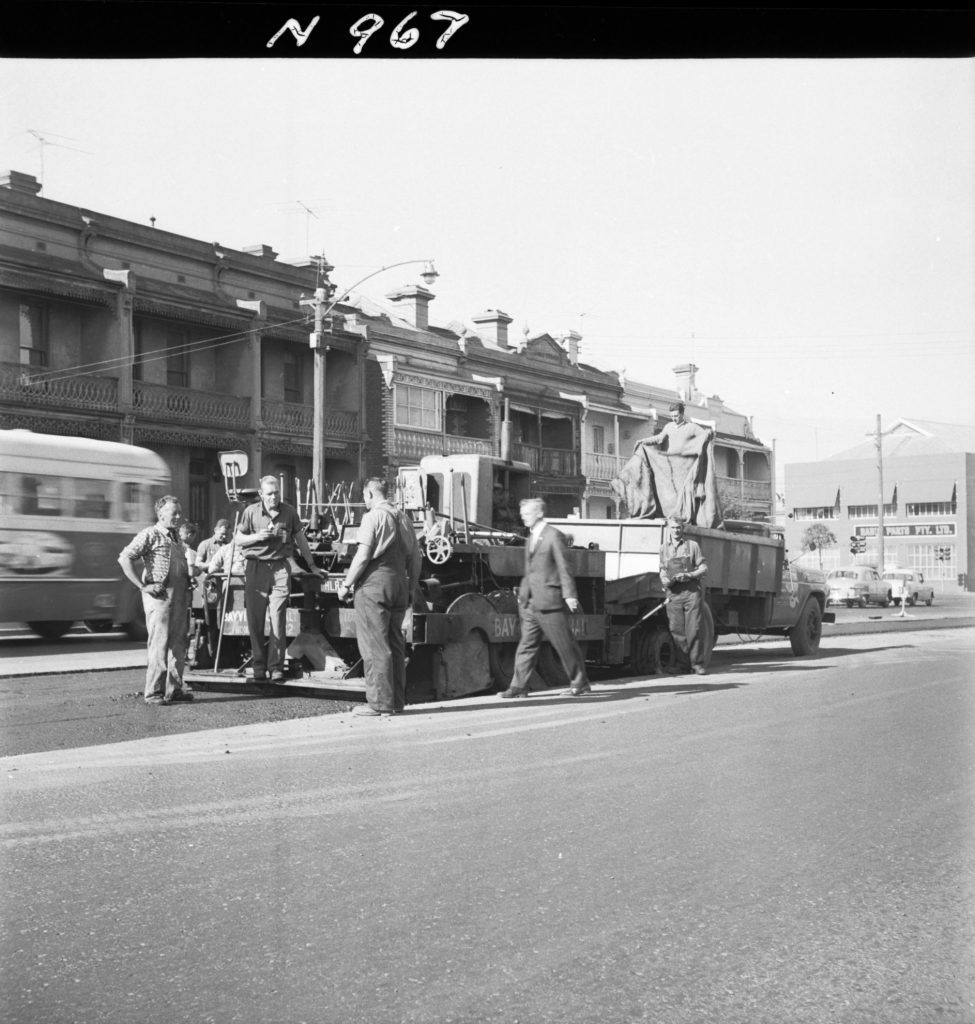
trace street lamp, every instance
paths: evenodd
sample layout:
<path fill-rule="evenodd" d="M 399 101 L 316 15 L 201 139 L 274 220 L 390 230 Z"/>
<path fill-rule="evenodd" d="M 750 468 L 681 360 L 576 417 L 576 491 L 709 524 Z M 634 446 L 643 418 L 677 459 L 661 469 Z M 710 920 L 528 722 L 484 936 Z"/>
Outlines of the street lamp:
<path fill-rule="evenodd" d="M 314 307 L 314 330 L 310 336 L 309 343 L 314 352 L 313 456 L 313 475 L 316 504 L 323 493 L 325 464 L 324 451 L 324 419 L 326 372 L 325 354 L 327 347 L 323 344 L 324 320 L 340 302 L 347 300 L 351 292 L 364 282 L 385 271 L 408 265 L 423 264 L 425 269 L 419 275 L 426 285 L 432 285 L 439 276 L 431 259 L 417 259 L 402 261 L 377 268 L 361 278 L 349 287 L 338 292 L 338 296 L 326 306 L 327 299 L 336 291 L 335 287 L 327 278 L 332 269 L 323 256 L 318 259 L 319 280 L 314 299 L 303 303 Z"/>

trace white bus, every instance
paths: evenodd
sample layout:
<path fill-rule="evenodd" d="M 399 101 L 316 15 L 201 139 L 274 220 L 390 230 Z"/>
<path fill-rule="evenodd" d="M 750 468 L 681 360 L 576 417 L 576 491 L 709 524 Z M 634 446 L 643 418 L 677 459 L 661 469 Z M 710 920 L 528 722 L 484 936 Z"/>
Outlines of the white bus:
<path fill-rule="evenodd" d="M 119 443 L 40 434 L 27 430 L 0 430 L 0 622 L 23 622 L 42 637 L 58 638 L 81 620 L 94 632 L 108 631 L 118 623 L 135 639 L 146 637 L 141 595 L 124 579 L 116 557 L 138 530 L 155 522 L 154 501 L 169 489 L 170 475 L 164 459 L 149 450 Z"/>

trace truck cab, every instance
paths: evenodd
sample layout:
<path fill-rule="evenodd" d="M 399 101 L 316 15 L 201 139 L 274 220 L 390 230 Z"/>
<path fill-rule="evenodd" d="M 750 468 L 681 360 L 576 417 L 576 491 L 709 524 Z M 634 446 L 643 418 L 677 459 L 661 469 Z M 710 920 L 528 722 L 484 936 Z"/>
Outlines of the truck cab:
<path fill-rule="evenodd" d="M 402 467 L 399 472 L 398 483 L 403 508 L 428 511 L 444 529 L 465 537 L 522 530 L 519 512 L 519 501 L 530 496 L 530 466 L 526 463 L 479 455 L 451 455 L 447 456 L 426 456 L 415 466 Z"/>

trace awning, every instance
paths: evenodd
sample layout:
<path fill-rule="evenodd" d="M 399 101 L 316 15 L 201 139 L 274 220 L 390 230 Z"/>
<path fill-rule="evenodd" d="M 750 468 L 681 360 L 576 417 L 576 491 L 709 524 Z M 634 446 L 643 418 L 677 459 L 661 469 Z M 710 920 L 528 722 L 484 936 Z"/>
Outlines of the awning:
<path fill-rule="evenodd" d="M 823 479 L 803 478 L 793 479 L 787 468 L 784 491 L 784 495 L 786 507 L 790 509 L 803 508 L 832 508 L 837 504 L 838 496 L 838 486 L 835 480 L 828 481 Z"/>
<path fill-rule="evenodd" d="M 939 503 L 949 503 L 956 500 L 957 483 L 955 479 L 949 479 L 942 477 L 923 480 L 911 479 L 900 482 L 898 488 L 898 502 L 901 508 L 906 508 L 906 504 Z"/>
<path fill-rule="evenodd" d="M 853 479 L 840 481 L 839 487 L 841 504 L 844 508 L 850 506 L 875 506 L 879 504 L 880 485 L 877 473 L 872 472 Z M 897 486 L 896 480 L 885 478 L 883 487 L 884 499 L 884 504 L 892 504 Z"/>

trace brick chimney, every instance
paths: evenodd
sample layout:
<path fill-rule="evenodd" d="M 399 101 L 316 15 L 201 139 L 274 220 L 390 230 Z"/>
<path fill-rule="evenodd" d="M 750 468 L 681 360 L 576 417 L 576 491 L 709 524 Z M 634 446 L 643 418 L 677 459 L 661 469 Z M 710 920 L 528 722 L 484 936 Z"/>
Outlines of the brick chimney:
<path fill-rule="evenodd" d="M 428 309 L 429 303 L 436 297 L 433 293 L 420 285 L 405 286 L 398 290 L 388 293 L 386 297 L 393 302 L 397 313 L 405 318 L 415 327 L 420 330 L 426 330 L 429 325 Z"/>
<path fill-rule="evenodd" d="M 687 363 L 672 368 L 676 378 L 676 390 L 681 401 L 688 402 L 693 402 L 697 393 L 695 375 L 699 368 L 692 363 Z"/>
<path fill-rule="evenodd" d="M 508 336 L 508 326 L 514 319 L 500 310 L 491 309 L 471 318 L 477 328 L 478 334 L 484 339 L 500 348 L 505 350 L 509 349 Z"/>
<path fill-rule="evenodd" d="M 574 330 L 571 330 L 561 336 L 564 347 L 568 355 L 569 361 L 574 365 L 578 365 L 580 343 L 582 339 L 582 335 Z"/>
<path fill-rule="evenodd" d="M 10 170 L 0 176 L 0 187 L 16 192 L 32 195 L 37 195 L 41 190 L 42 186 L 33 175 L 29 175 L 21 172 Z"/>

